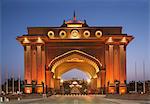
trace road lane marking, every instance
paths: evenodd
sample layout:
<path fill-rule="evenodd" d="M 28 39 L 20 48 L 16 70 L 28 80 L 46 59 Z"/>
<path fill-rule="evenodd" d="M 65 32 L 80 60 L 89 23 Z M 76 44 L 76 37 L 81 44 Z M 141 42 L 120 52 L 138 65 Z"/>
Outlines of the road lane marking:
<path fill-rule="evenodd" d="M 74 100 L 74 104 L 78 104 L 78 100 Z"/>

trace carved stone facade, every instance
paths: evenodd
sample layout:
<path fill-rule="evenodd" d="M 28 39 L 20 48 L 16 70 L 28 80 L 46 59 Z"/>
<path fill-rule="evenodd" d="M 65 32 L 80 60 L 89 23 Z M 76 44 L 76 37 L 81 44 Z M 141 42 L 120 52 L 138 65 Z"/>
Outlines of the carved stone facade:
<path fill-rule="evenodd" d="M 78 21 L 74 16 L 73 20 L 64 21 L 62 26 L 58 27 L 28 27 L 28 34 L 16 37 L 17 39 L 24 47 L 24 70 L 25 90 L 26 93 L 30 93 L 35 92 L 40 93 L 44 92 L 49 89 L 60 89 L 60 83 L 61 75 L 73 68 L 77 68 L 83 71 L 88 74 L 91 79 L 91 89 L 99 89 L 104 91 L 108 93 L 126 93 L 126 47 L 133 38 L 131 35 L 123 34 L 122 31 L 122 27 L 93 27 L 87 25 L 86 21 Z"/>

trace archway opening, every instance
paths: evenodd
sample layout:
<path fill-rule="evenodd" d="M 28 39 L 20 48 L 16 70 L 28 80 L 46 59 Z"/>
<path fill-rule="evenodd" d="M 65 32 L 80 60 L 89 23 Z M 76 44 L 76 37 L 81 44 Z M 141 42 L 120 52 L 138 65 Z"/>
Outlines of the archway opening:
<path fill-rule="evenodd" d="M 88 94 L 88 90 L 90 86 L 90 79 L 91 81 L 90 77 L 91 78 L 90 74 L 82 70 L 77 68 L 73 68 L 66 72 L 61 75 L 60 84 L 60 89 L 62 94 Z"/>
<path fill-rule="evenodd" d="M 72 50 L 56 57 L 50 62 L 48 66 L 52 74 L 51 78 L 52 80 L 52 84 L 50 84 L 50 88 L 52 85 L 52 89 L 53 88 L 60 93 L 60 92 L 65 93 L 64 90 L 63 85 L 65 81 L 65 76 L 67 76 L 67 74 L 72 72 L 73 73 L 69 75 L 70 77 L 71 78 L 66 78 L 70 80 L 68 85 L 68 87 L 70 87 L 69 85 L 72 85 L 74 81 L 74 84 L 78 84 L 78 88 L 80 86 L 79 82 L 84 82 L 86 85 L 86 89 L 83 91 L 86 92 L 88 85 L 87 87 L 88 83 L 90 87 L 89 87 L 92 91 L 90 92 L 99 92 L 96 90 L 101 87 L 100 72 L 102 65 L 99 60 L 89 54 L 86 53 L 78 50 Z M 76 74 L 79 73 L 81 74 Z M 76 67 L 76 71 L 75 69 Z M 48 80 L 47 81 L 48 83 Z M 81 80 L 83 81 L 80 81 Z"/>
<path fill-rule="evenodd" d="M 65 81 L 66 80 L 74 79 L 81 80 L 86 80 L 90 79 L 90 76 L 86 73 L 85 72 L 80 70 L 81 69 L 75 68 L 72 69 L 67 72 L 63 74 L 62 73 L 61 79 Z"/>

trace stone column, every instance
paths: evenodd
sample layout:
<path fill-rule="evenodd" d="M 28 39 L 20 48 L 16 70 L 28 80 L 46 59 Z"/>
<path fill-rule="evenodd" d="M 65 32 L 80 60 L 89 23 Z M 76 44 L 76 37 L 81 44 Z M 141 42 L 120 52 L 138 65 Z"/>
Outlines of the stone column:
<path fill-rule="evenodd" d="M 46 47 L 42 46 L 42 52 L 41 50 L 42 54 L 42 58 L 41 56 L 42 60 L 40 61 L 42 61 L 41 65 L 42 63 L 41 68 L 41 74 L 42 82 L 44 82 L 44 87 L 45 85 L 45 66 L 46 68 L 45 64 L 46 66 L 45 61 L 45 48 Z"/>
<path fill-rule="evenodd" d="M 37 84 L 36 89 L 37 93 L 43 93 L 42 79 L 42 71 L 41 73 L 42 69 L 42 54 L 41 49 L 42 51 L 41 46 L 40 44 L 38 47 L 37 45 L 37 53 L 36 51 L 37 55 L 36 59 L 37 63 Z"/>
<path fill-rule="evenodd" d="M 126 78 L 125 67 L 126 69 L 126 64 L 125 59 L 126 61 L 125 56 L 125 49 L 124 45 L 120 45 L 119 48 L 120 46 L 120 83 L 125 83 L 123 82 L 127 79 L 124 78 Z"/>
<path fill-rule="evenodd" d="M 50 87 L 50 74 L 51 74 L 49 70 L 47 70 L 46 73 L 46 83 L 48 90 Z"/>
<path fill-rule="evenodd" d="M 45 73 L 46 75 L 45 70 L 45 49 L 44 45 L 42 46 L 43 45 L 38 45 L 37 48 L 37 60 L 36 58 L 37 64 L 37 84 L 41 86 L 39 86 L 37 87 L 37 91 L 38 93 L 42 93 L 44 91 L 42 90 L 46 91 L 44 89 L 46 88 L 45 79 Z M 43 82 L 43 86 L 42 84 Z"/>
<path fill-rule="evenodd" d="M 106 82 L 105 84 L 106 80 L 106 71 L 105 70 L 101 70 L 101 89 L 100 93 L 103 94 L 105 93 L 106 89 Z"/>
<path fill-rule="evenodd" d="M 109 45 L 109 62 L 110 74 L 109 73 L 110 77 L 110 83 L 113 84 L 114 82 L 114 75 L 113 77 L 114 72 L 114 68 L 113 65 L 114 67 L 113 56 L 113 45 Z"/>
<path fill-rule="evenodd" d="M 126 78 L 126 57 L 125 46 L 123 45 L 118 46 L 120 47 L 119 56 L 120 54 L 119 58 L 120 56 L 120 83 L 119 90 L 120 94 L 125 93 L 126 93 L 126 86 L 125 82 Z"/>
<path fill-rule="evenodd" d="M 104 89 L 105 85 L 105 71 L 103 70 L 101 70 L 101 87 L 103 87 Z"/>
<path fill-rule="evenodd" d="M 120 77 L 119 74 L 120 74 L 119 67 L 119 49 L 118 45 L 115 45 L 114 48 L 114 80 L 118 80 L 118 82 Z"/>
<path fill-rule="evenodd" d="M 108 54 L 109 50 L 108 45 L 106 45 L 105 48 L 105 57 L 106 71 L 106 79 L 105 83 L 106 87 L 108 87 L 108 83 L 110 78 L 109 74 L 110 72 L 109 63 L 108 59 L 109 61 L 108 57 L 109 59 L 108 55 L 109 57 L 109 52 Z"/>
<path fill-rule="evenodd" d="M 53 73 L 49 70 L 47 70 L 46 73 L 46 82 L 47 88 L 54 88 L 54 84 L 52 83 L 54 83 L 53 78 Z"/>
<path fill-rule="evenodd" d="M 56 90 L 60 90 L 60 79 L 54 79 L 54 85 Z"/>
<path fill-rule="evenodd" d="M 24 80 L 26 80 L 26 83 L 24 91 L 25 89 L 25 93 L 32 93 L 32 88 L 31 84 L 32 78 L 32 73 L 31 75 L 32 71 L 31 57 L 31 46 L 24 46 L 24 60 L 25 68 L 24 72 L 25 72 L 24 76 Z"/>
<path fill-rule="evenodd" d="M 54 78 L 53 77 L 54 73 L 52 72 L 50 72 L 50 88 L 54 89 Z"/>
<path fill-rule="evenodd" d="M 42 62 L 42 59 L 41 61 L 42 56 L 41 52 L 42 54 L 41 50 L 41 46 L 37 46 L 37 61 L 36 59 L 37 63 L 37 84 L 41 84 L 42 80 L 42 75 L 41 71 L 42 69 L 42 64 L 41 66 Z"/>
<path fill-rule="evenodd" d="M 101 88 L 101 74 L 100 70 L 97 74 L 97 78 L 98 76 L 97 81 L 97 88 Z"/>
<path fill-rule="evenodd" d="M 33 81 L 37 81 L 37 73 L 36 60 L 36 46 L 32 46 L 32 79 Z"/>
<path fill-rule="evenodd" d="M 97 89 L 97 78 L 91 78 L 91 88 L 93 89 Z"/>
<path fill-rule="evenodd" d="M 55 85 L 54 84 L 54 79 L 53 76 L 50 80 L 50 88 L 54 89 Z"/>
<path fill-rule="evenodd" d="M 108 59 L 109 63 L 109 71 L 110 69 L 109 75 L 110 79 L 109 80 L 109 85 L 108 92 L 110 93 L 114 93 L 115 91 L 114 78 L 114 48 L 113 50 L 114 46 L 113 45 L 109 45 L 109 59 L 108 57 L 109 61 Z"/>

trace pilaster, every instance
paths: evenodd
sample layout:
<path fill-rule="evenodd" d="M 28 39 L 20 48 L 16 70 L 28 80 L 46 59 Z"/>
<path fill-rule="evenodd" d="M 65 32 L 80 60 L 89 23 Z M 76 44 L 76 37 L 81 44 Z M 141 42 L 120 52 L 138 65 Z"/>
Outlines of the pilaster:
<path fill-rule="evenodd" d="M 31 84 L 32 74 L 31 75 L 32 71 L 31 60 L 31 46 L 24 46 L 25 50 L 24 48 L 24 53 L 25 67 L 25 74 L 24 79 L 27 81 L 26 84 Z"/>
<path fill-rule="evenodd" d="M 54 79 L 55 81 L 54 82 L 54 86 L 56 90 L 60 90 L 60 79 Z"/>
<path fill-rule="evenodd" d="M 125 46 L 123 45 L 118 46 L 120 47 L 120 83 L 125 83 L 123 82 L 127 79 L 124 78 L 126 78 L 126 74 L 125 70 L 126 68 L 126 64 L 125 59 L 126 61 L 125 54 Z"/>
<path fill-rule="evenodd" d="M 24 76 L 25 84 L 25 88 L 24 89 L 25 93 L 32 93 L 32 84 L 31 86 L 32 78 L 32 65 L 31 61 L 32 63 L 31 56 L 31 46 L 30 45 L 26 45 L 25 47 L 24 45 L 24 62 L 25 66 L 24 70 L 25 68 L 24 72 L 25 72 Z"/>
<path fill-rule="evenodd" d="M 37 61 L 36 59 L 37 63 L 37 84 L 41 84 L 42 83 L 42 79 L 41 81 L 42 78 L 42 72 L 41 74 L 42 67 L 41 63 L 42 65 L 42 59 L 41 61 L 42 55 L 41 50 L 41 46 L 39 46 L 41 45 L 37 46 Z"/>
<path fill-rule="evenodd" d="M 32 79 L 33 81 L 37 81 L 37 70 L 36 61 L 37 63 L 36 58 L 36 52 L 37 54 L 36 50 L 36 46 L 33 45 L 32 48 Z"/>
<path fill-rule="evenodd" d="M 115 80 L 119 81 L 120 75 L 120 73 L 119 68 L 120 70 L 119 65 L 119 45 L 115 45 L 114 48 L 114 80 Z"/>
<path fill-rule="evenodd" d="M 119 93 L 122 94 L 126 93 L 126 86 L 125 82 L 126 78 L 126 52 L 125 47 L 126 49 L 125 45 L 121 45 L 119 46 L 120 48 L 119 54 L 120 56 L 120 82 L 119 89 Z"/>

